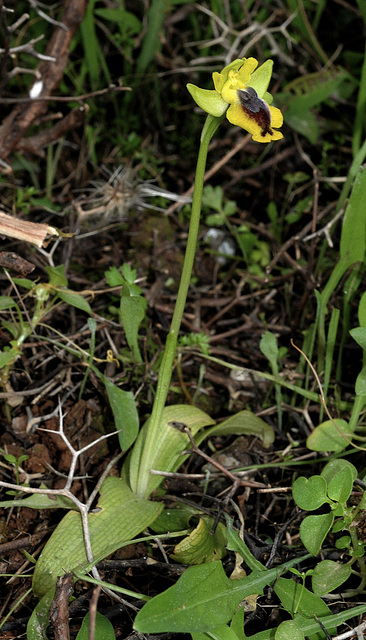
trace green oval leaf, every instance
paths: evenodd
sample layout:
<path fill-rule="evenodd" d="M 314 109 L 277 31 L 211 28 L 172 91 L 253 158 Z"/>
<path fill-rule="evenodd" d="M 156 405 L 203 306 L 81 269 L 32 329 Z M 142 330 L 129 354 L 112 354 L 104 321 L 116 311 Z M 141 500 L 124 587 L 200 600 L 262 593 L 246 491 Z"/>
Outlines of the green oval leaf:
<path fill-rule="evenodd" d="M 307 516 L 300 525 L 300 537 L 307 550 L 313 555 L 318 555 L 324 540 L 331 528 L 334 520 L 334 513 L 331 512 L 327 514 Z"/>
<path fill-rule="evenodd" d="M 335 590 L 347 580 L 351 573 L 351 565 L 347 564 L 343 564 L 329 560 L 325 560 L 318 563 L 313 572 L 312 577 L 312 588 L 315 594 L 322 596 Z"/>
<path fill-rule="evenodd" d="M 103 615 L 97 611 L 96 613 L 94 634 L 93 635 L 93 640 L 115 640 L 115 634 L 111 622 Z M 90 636 L 89 635 L 90 613 L 87 613 L 82 622 L 81 628 L 76 637 L 76 640 L 88 640 Z"/>
<path fill-rule="evenodd" d="M 343 451 L 348 446 L 349 442 L 353 435 L 347 422 L 342 419 L 335 419 L 332 421 L 328 420 L 317 426 L 307 439 L 306 446 L 310 449 L 315 451 L 324 452 L 328 451 L 339 452 Z M 347 439 L 342 435 L 343 434 L 347 435 Z"/>
<path fill-rule="evenodd" d="M 89 304 L 82 295 L 74 292 L 69 291 L 59 290 L 57 293 L 58 297 L 69 305 L 79 309 L 89 314 L 92 314 L 92 310 Z"/>
<path fill-rule="evenodd" d="M 305 636 L 299 628 L 294 620 L 288 620 L 281 623 L 277 629 L 275 633 L 275 640 L 304 640 Z"/>

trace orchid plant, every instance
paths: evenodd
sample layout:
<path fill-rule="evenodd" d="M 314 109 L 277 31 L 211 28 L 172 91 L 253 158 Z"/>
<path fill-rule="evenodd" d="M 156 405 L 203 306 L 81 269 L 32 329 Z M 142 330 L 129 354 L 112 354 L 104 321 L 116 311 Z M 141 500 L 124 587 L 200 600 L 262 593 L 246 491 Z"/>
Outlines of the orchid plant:
<path fill-rule="evenodd" d="M 270 105 L 272 97 L 267 91 L 272 76 L 273 60 L 268 60 L 259 67 L 256 58 L 244 58 L 233 61 L 219 73 L 213 73 L 214 90 L 204 90 L 190 83 L 186 86 L 197 104 L 208 113 L 201 135 L 195 179 L 190 223 L 185 256 L 176 304 L 160 370 L 156 394 L 152 412 L 146 431 L 140 432 L 141 446 L 135 447 L 136 454 L 132 453 L 134 460 L 129 469 L 130 480 L 138 496 L 147 498 L 152 490 L 150 470 L 155 468 L 163 442 L 162 417 L 170 384 L 178 336 L 191 278 L 198 236 L 206 162 L 209 144 L 225 115 L 232 124 L 240 126 L 252 134 L 253 140 L 266 143 L 283 138 L 283 134 L 277 130 L 283 123 L 283 116 L 279 109 Z"/>

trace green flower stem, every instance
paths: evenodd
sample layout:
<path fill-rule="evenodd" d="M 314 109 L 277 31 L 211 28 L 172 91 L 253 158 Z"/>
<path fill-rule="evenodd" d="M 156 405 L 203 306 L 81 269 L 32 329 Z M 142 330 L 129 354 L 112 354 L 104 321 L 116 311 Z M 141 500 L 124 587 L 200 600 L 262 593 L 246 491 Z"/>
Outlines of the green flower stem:
<path fill-rule="evenodd" d="M 224 118 L 225 114 L 219 117 L 208 115 L 202 131 L 198 156 L 196 171 L 190 223 L 185 255 L 180 283 L 170 329 L 166 342 L 159 373 L 157 388 L 146 438 L 141 455 L 137 495 L 148 497 L 145 493 L 156 452 L 156 434 L 158 433 L 171 379 L 178 337 L 185 306 L 192 273 L 198 237 L 205 169 L 209 144 L 213 135 Z"/>

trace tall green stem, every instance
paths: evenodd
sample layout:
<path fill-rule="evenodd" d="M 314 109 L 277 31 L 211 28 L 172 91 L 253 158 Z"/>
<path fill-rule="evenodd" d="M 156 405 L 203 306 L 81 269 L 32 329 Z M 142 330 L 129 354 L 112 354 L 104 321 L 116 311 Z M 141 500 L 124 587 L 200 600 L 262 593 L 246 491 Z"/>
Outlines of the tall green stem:
<path fill-rule="evenodd" d="M 170 328 L 160 368 L 156 394 L 141 457 L 137 492 L 139 496 L 144 496 L 156 453 L 156 434 L 158 433 L 171 379 L 178 337 L 185 306 L 192 273 L 198 237 L 204 180 L 205 169 L 209 144 L 211 139 L 225 115 L 221 117 L 208 116 L 202 131 L 198 156 L 196 171 L 190 223 L 185 255 L 177 298 Z"/>

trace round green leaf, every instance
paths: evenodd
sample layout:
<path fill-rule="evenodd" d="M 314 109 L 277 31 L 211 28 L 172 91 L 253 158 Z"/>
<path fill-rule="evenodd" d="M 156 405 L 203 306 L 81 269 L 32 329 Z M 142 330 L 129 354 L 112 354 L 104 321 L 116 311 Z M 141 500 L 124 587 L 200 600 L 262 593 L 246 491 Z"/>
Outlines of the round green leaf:
<path fill-rule="evenodd" d="M 293 484 L 292 489 L 293 497 L 297 505 L 302 509 L 308 511 L 315 510 L 327 502 L 329 502 L 327 495 L 327 485 L 326 480 L 321 476 L 317 475 L 309 478 L 301 477 L 297 478 Z"/>

